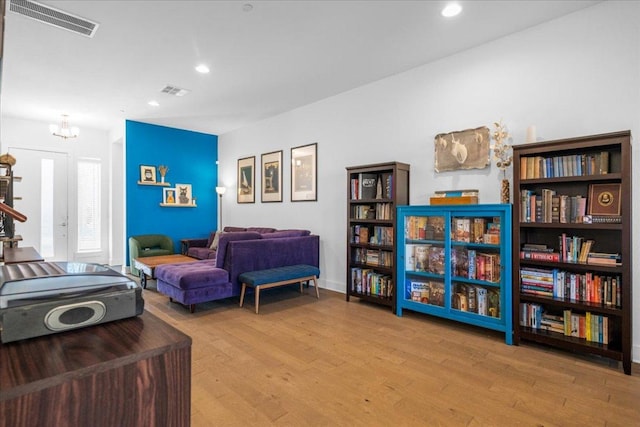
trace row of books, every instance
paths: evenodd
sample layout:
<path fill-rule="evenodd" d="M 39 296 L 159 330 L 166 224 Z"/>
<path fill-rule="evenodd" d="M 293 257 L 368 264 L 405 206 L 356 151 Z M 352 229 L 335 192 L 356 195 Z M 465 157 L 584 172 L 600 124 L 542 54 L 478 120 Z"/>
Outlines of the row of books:
<path fill-rule="evenodd" d="M 473 249 L 461 248 L 454 248 L 451 253 L 451 272 L 453 276 L 496 283 L 500 282 L 501 263 L 499 253 L 479 252 Z"/>
<path fill-rule="evenodd" d="M 486 217 L 477 217 L 475 218 L 452 218 L 451 231 L 451 237 L 453 241 L 464 242 L 484 243 L 491 244 L 500 244 L 500 217 L 492 218 L 490 222 Z"/>
<path fill-rule="evenodd" d="M 538 304 L 528 303 L 520 303 L 520 325 L 540 330 L 545 330 L 558 333 L 564 335 L 584 339 L 587 341 L 605 344 L 609 344 L 614 335 L 613 332 L 614 327 L 613 323 L 607 316 L 599 315 L 588 312 L 582 314 L 574 313 L 570 310 L 564 310 L 562 315 L 557 315 L 546 312 L 542 306 Z"/>
<path fill-rule="evenodd" d="M 568 236 L 563 232 L 559 237 L 559 249 L 558 251 L 543 244 L 525 243 L 521 249 L 520 254 L 520 259 L 555 262 L 578 263 L 586 263 L 589 254 L 595 242 L 594 240 L 584 238 L 580 236 Z"/>
<path fill-rule="evenodd" d="M 414 301 L 437 306 L 444 307 L 444 283 L 440 281 L 420 281 L 407 279 L 405 290 L 405 298 Z"/>
<path fill-rule="evenodd" d="M 392 173 L 361 173 L 355 178 L 351 178 L 350 183 L 351 200 L 388 199 L 393 199 L 393 177 Z"/>
<path fill-rule="evenodd" d="M 352 206 L 351 219 L 368 219 L 389 220 L 393 219 L 393 204 L 388 202 L 382 203 L 375 203 L 375 205 L 358 205 Z"/>
<path fill-rule="evenodd" d="M 365 269 L 353 267 L 351 269 L 351 291 L 367 295 L 373 295 L 387 298 L 391 298 L 393 295 L 393 282 L 391 276 L 378 273 L 370 269 Z"/>
<path fill-rule="evenodd" d="M 361 248 L 353 248 L 353 256 L 352 260 L 356 263 L 360 264 L 364 264 L 372 266 L 385 267 L 389 268 L 393 266 L 393 252 L 388 251 L 371 249 Z"/>
<path fill-rule="evenodd" d="M 531 190 L 523 189 L 520 193 L 520 222 L 527 223 L 582 223 L 587 210 L 587 198 L 581 195 L 558 195 L 555 190 L 547 189 L 542 189 L 541 194 L 537 194 Z"/>
<path fill-rule="evenodd" d="M 606 306 L 621 307 L 621 298 L 622 284 L 620 275 L 603 275 L 589 272 L 582 274 L 555 269 L 527 268 L 520 269 L 520 285 L 521 293 L 552 298 L 566 299 L 577 302 L 587 302 L 599 304 Z"/>
<path fill-rule="evenodd" d="M 369 205 L 356 205 L 351 208 L 352 209 L 351 218 L 356 219 L 376 219 L 375 214 L 376 213 L 375 208 Z"/>
<path fill-rule="evenodd" d="M 444 274 L 444 268 L 445 260 L 444 247 L 442 246 L 423 244 L 407 244 L 405 247 L 405 267 L 406 271 L 428 272 L 430 273 L 442 275 Z"/>
<path fill-rule="evenodd" d="M 520 157 L 520 179 L 526 179 L 549 178 L 594 175 L 609 174 L 609 152 L 603 151 L 598 153 L 585 153 L 581 154 L 547 157 L 538 156 Z"/>
<path fill-rule="evenodd" d="M 496 244 L 500 244 L 500 217 L 489 217 L 459 218 L 455 217 L 451 221 L 451 240 L 460 242 Z M 410 216 L 406 218 L 405 227 L 405 237 L 410 240 L 444 240 L 444 217 L 440 216 Z"/>
<path fill-rule="evenodd" d="M 369 244 L 374 245 L 393 246 L 393 241 L 394 231 L 393 227 L 385 226 L 372 226 L 372 227 L 360 225 L 355 225 L 351 227 L 351 243 L 362 244 L 368 243 Z"/>
<path fill-rule="evenodd" d="M 464 284 L 457 284 L 452 295 L 452 308 L 463 311 L 475 313 L 480 315 L 500 318 L 500 293 L 498 289 L 492 288 L 487 289 L 481 286 Z"/>
<path fill-rule="evenodd" d="M 583 263 L 595 265 L 614 266 L 621 266 L 621 255 L 618 253 L 596 252 L 592 250 L 596 241 L 579 236 L 568 236 L 563 232 L 559 237 L 559 245 L 560 247 L 558 251 L 543 244 L 538 244 L 528 243 L 524 244 L 520 252 L 520 259 L 553 262 L 578 263 Z"/>
<path fill-rule="evenodd" d="M 444 216 L 408 216 L 405 220 L 405 238 L 411 240 L 444 240 Z"/>

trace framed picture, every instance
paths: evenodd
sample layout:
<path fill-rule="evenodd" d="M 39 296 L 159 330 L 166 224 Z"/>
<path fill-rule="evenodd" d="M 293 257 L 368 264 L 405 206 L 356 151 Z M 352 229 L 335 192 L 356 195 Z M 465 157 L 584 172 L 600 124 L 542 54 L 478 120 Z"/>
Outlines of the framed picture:
<path fill-rule="evenodd" d="M 282 202 L 282 189 L 281 185 L 282 181 L 282 150 L 269 153 L 262 154 L 261 158 L 262 186 L 261 200 L 263 203 L 268 202 Z"/>
<path fill-rule="evenodd" d="M 140 182 L 145 183 L 156 183 L 156 167 L 151 165 L 140 165 Z"/>
<path fill-rule="evenodd" d="M 291 148 L 291 201 L 317 201 L 317 143 Z"/>
<path fill-rule="evenodd" d="M 621 215 L 621 183 L 603 183 L 601 184 L 590 184 L 589 188 L 588 203 L 588 215 Z"/>
<path fill-rule="evenodd" d="M 174 188 L 163 188 L 163 204 L 175 204 L 176 202 L 176 196 L 175 198 L 176 193 L 176 189 Z"/>
<path fill-rule="evenodd" d="M 237 203 L 255 203 L 255 156 L 243 158 L 238 160 L 238 173 L 237 184 L 238 188 Z"/>
<path fill-rule="evenodd" d="M 435 171 L 440 172 L 469 169 L 485 169 L 490 163 L 490 132 L 488 127 L 480 127 L 479 128 L 438 134 L 435 138 Z"/>
<path fill-rule="evenodd" d="M 189 205 L 193 204 L 192 195 L 192 188 L 191 184 L 175 184 L 175 193 L 176 203 L 182 205 Z"/>

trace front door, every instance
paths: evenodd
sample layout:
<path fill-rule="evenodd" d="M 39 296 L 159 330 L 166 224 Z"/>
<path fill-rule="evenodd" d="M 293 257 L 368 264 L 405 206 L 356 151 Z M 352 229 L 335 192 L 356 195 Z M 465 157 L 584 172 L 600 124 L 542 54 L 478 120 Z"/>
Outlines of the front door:
<path fill-rule="evenodd" d="M 46 261 L 68 261 L 68 175 L 68 153 L 45 151 L 10 147 L 8 151 L 16 158 L 16 163 L 13 168 L 14 176 L 20 179 L 14 179 L 14 208 L 27 216 L 27 221 L 23 223 L 15 221 L 15 234 L 21 236 L 23 240 L 19 242 L 19 246 L 32 246 L 43 256 Z"/>

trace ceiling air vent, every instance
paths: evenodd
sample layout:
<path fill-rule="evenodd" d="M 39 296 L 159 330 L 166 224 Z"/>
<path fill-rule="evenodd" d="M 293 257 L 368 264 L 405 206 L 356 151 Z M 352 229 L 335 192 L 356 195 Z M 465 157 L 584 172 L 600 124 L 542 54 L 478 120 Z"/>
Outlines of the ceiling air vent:
<path fill-rule="evenodd" d="M 95 34 L 99 24 L 85 19 L 34 1 L 24 0 L 11 0 L 9 11 L 41 22 L 50 25 L 92 38 Z"/>
<path fill-rule="evenodd" d="M 170 95 L 179 96 L 183 96 L 189 93 L 190 91 L 191 90 L 181 88 L 174 86 L 170 85 L 166 85 L 161 91 L 161 93 L 164 93 Z"/>

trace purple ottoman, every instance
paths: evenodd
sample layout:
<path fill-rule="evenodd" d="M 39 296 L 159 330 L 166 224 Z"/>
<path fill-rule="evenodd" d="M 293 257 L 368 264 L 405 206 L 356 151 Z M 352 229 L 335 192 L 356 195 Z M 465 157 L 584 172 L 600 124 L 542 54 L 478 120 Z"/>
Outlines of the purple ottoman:
<path fill-rule="evenodd" d="M 157 290 L 168 297 L 190 307 L 190 312 L 194 312 L 196 303 L 205 302 L 225 298 L 232 296 L 232 286 L 229 280 L 229 275 L 226 270 L 215 267 L 215 260 L 204 260 L 196 262 L 177 264 L 167 264 L 158 266 L 155 271 L 157 282 Z"/>

